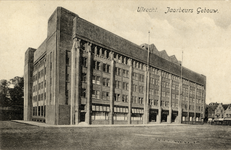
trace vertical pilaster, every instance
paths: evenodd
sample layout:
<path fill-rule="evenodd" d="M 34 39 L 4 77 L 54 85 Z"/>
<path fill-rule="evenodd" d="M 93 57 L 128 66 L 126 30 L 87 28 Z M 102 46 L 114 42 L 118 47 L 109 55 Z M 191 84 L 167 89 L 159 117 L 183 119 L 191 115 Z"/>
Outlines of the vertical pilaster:
<path fill-rule="evenodd" d="M 75 95 L 76 89 L 75 91 L 76 81 L 76 64 L 75 60 L 76 62 L 75 56 L 76 58 L 76 39 L 74 39 L 73 44 L 73 46 L 71 52 L 71 101 L 70 106 L 71 104 L 70 113 L 70 125 L 73 125 L 74 123 L 74 114 L 75 110 L 74 105 L 75 99 Z"/>
<path fill-rule="evenodd" d="M 29 48 L 28 49 L 25 54 L 24 72 L 24 120 L 27 121 L 31 121 L 32 119 L 32 96 L 33 90 L 32 92 L 33 82 L 33 67 L 34 55 L 35 49 Z"/>
<path fill-rule="evenodd" d="M 195 95 L 194 108 L 194 114 L 193 121 L 196 121 L 196 108 L 197 104 L 196 106 L 197 98 L 197 85 L 195 83 Z"/>
<path fill-rule="evenodd" d="M 169 106 L 169 114 L 167 120 L 168 123 L 171 123 L 172 121 L 172 76 L 170 73 L 170 93 Z"/>
<path fill-rule="evenodd" d="M 183 83 L 182 82 L 184 81 L 180 80 L 179 88 L 180 87 L 179 93 L 178 108 L 178 116 L 177 119 L 178 117 L 177 122 L 178 123 L 180 124 L 182 121 L 182 100 L 183 96 L 182 93 L 183 87 Z"/>
<path fill-rule="evenodd" d="M 187 109 L 187 113 L 188 121 L 190 121 L 189 110 L 190 101 L 189 97 L 190 89 L 190 85 L 188 85 L 188 93 L 187 97 L 188 97 Z"/>
<path fill-rule="evenodd" d="M 110 126 L 112 124 L 114 124 L 114 117 L 113 119 L 114 113 L 114 78 L 115 76 L 114 71 L 115 66 L 114 55 L 113 57 L 114 53 L 111 53 L 110 58 L 111 56 L 111 66 L 110 70 L 111 68 L 110 83 L 110 107 L 109 118 L 109 122 Z"/>
<path fill-rule="evenodd" d="M 87 124 L 91 124 L 91 105 L 92 99 L 91 95 L 92 79 L 91 80 L 92 74 L 92 67 L 91 69 L 92 63 L 91 47 L 91 43 L 86 43 L 86 50 L 88 54 L 87 65 L 88 63 L 87 72 L 87 94 L 86 98 L 87 96 L 86 108 L 86 112 L 85 121 Z"/>
<path fill-rule="evenodd" d="M 148 82 L 147 84 L 148 80 L 148 67 L 144 66 L 145 70 L 144 81 L 144 113 L 143 120 L 143 124 L 147 124 L 148 122 L 147 116 L 148 114 L 148 94 L 147 89 L 148 87 L 147 86 Z"/>
<path fill-rule="evenodd" d="M 80 108 L 81 94 L 81 90 L 80 83 L 81 79 L 80 62 L 81 57 L 79 56 L 81 55 L 80 50 L 80 44 L 81 40 L 76 38 L 74 40 L 75 44 L 76 58 L 76 82 L 75 91 L 76 93 L 75 97 L 76 97 L 74 101 L 74 117 L 75 119 L 74 124 L 78 124 L 80 121 Z"/>
<path fill-rule="evenodd" d="M 39 67 L 38 68 L 36 72 L 37 75 L 37 79 L 36 79 L 36 86 L 37 86 L 36 96 L 37 95 L 36 102 L 37 102 L 37 106 L 36 105 L 37 109 L 36 110 L 37 110 L 37 112 L 36 112 L 36 116 L 40 116 L 40 113 L 38 112 L 38 109 L 39 109 L 39 101 L 40 101 L 40 95 L 39 94 L 40 94 L 40 85 L 39 85 L 39 77 L 38 77 Z M 38 62 L 38 64 L 41 62 Z M 39 66 L 39 65 L 38 66 Z M 41 111 L 41 110 L 40 110 Z"/>
<path fill-rule="evenodd" d="M 128 124 L 131 124 L 131 120 L 132 108 L 132 74 L 133 70 L 132 65 L 132 59 L 129 59 L 128 62 L 129 67 L 130 65 L 129 72 L 129 86 L 128 101 L 128 117 L 127 115 Z"/>
<path fill-rule="evenodd" d="M 146 103 L 147 101 L 146 110 L 146 123 L 149 123 L 149 111 L 150 113 L 149 106 L 149 98 L 150 84 L 150 74 L 149 65 L 147 68 L 147 88 L 146 91 L 147 99 Z"/>
<path fill-rule="evenodd" d="M 159 92 L 158 107 L 158 112 L 157 119 L 157 123 L 161 123 L 161 118 L 162 110 L 161 106 L 162 92 L 161 83 L 162 85 L 162 72 L 163 71 L 159 70 Z"/>
<path fill-rule="evenodd" d="M 45 117 L 45 112 L 44 114 L 45 108 L 44 110 L 45 106 L 45 100 L 46 102 L 45 95 L 45 91 L 46 93 L 44 84 L 46 80 L 45 81 L 46 77 L 45 79 L 46 74 L 45 76 L 45 71 L 46 65 L 45 67 L 46 62 L 46 58 L 42 61 L 44 61 L 43 64 L 44 62 L 43 69 L 43 86 L 42 84 L 43 88 L 43 108 L 42 106 L 43 110 L 43 117 Z"/>
<path fill-rule="evenodd" d="M 203 103 L 203 117 L 205 120 L 205 113 L 206 99 L 206 86 L 205 84 L 203 89 L 204 89 Z M 206 77 L 205 76 L 205 81 L 206 81 Z M 205 83 L 206 83 L 206 82 L 205 82 Z"/>

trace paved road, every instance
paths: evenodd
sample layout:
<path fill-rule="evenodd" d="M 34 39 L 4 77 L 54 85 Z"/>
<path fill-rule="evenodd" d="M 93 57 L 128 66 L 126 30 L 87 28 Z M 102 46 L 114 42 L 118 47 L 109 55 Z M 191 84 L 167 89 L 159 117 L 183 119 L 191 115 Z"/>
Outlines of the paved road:
<path fill-rule="evenodd" d="M 116 127 L 78 128 L 64 128 L 66 127 L 58 128 L 47 128 L 28 125 L 8 121 L 4 121 L 0 122 L 1 138 L 1 149 L 15 149 L 19 150 L 30 149 L 69 149 L 93 149 L 102 150 L 107 149 L 111 150 L 124 149 L 140 150 L 147 149 L 202 149 L 231 149 L 231 126 L 221 126 L 199 125 L 163 126 L 141 127 Z"/>

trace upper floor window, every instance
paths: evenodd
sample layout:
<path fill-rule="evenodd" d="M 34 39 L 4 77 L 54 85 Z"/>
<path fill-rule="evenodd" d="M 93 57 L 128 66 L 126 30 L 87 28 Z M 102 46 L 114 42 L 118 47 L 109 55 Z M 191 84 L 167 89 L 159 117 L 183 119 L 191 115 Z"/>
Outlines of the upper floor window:
<path fill-rule="evenodd" d="M 122 82 L 120 81 L 116 81 L 118 80 L 115 81 L 116 85 L 115 87 L 119 89 L 121 88 L 121 86 Z"/>
<path fill-rule="evenodd" d="M 129 75 L 128 76 L 129 72 L 128 70 L 123 70 L 123 77 L 128 77 Z"/>
<path fill-rule="evenodd" d="M 93 75 L 92 78 L 92 83 L 100 85 L 100 76 L 97 76 Z"/>
<path fill-rule="evenodd" d="M 143 93 L 144 87 L 143 86 L 139 86 L 139 93 Z"/>
<path fill-rule="evenodd" d="M 123 83 L 123 88 L 124 90 L 128 90 L 128 83 L 124 82 Z"/>
<path fill-rule="evenodd" d="M 110 84 L 110 79 L 106 78 L 103 78 L 103 86 L 109 86 Z"/>
<path fill-rule="evenodd" d="M 99 99 L 100 91 L 97 90 L 93 90 L 92 94 L 92 98 L 94 98 Z"/>
<path fill-rule="evenodd" d="M 87 58 L 83 57 L 82 58 L 82 66 L 86 68 L 87 66 Z"/>
<path fill-rule="evenodd" d="M 82 73 L 82 82 L 86 82 L 86 73 Z M 95 82 L 95 81 L 94 80 L 94 82 Z"/>
<path fill-rule="evenodd" d="M 123 95 L 122 98 L 122 102 L 128 102 L 128 95 Z"/>
<path fill-rule="evenodd" d="M 137 90 L 137 85 L 133 84 L 132 89 L 133 92 L 136 92 Z"/>
<path fill-rule="evenodd" d="M 120 101 L 120 94 L 115 93 L 114 96 L 114 101 Z"/>
<path fill-rule="evenodd" d="M 107 92 L 103 91 L 102 94 L 103 99 L 106 100 L 110 100 L 109 93 L 110 92 Z"/>
<path fill-rule="evenodd" d="M 110 73 L 110 65 L 106 64 L 103 64 L 103 71 L 109 73 Z"/>
<path fill-rule="evenodd" d="M 115 67 L 115 73 L 116 75 L 121 76 L 121 69 L 117 67 Z"/>
<path fill-rule="evenodd" d="M 93 69 L 100 70 L 100 62 L 96 61 L 93 61 Z"/>

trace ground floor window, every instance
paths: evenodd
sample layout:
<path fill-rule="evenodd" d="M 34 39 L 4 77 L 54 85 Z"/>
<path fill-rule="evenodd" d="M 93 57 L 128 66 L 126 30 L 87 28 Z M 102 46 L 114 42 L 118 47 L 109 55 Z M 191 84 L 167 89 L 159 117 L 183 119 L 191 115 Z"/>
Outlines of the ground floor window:
<path fill-rule="evenodd" d="M 106 112 L 93 112 L 92 115 L 92 120 L 108 120 L 108 114 L 110 113 Z"/>
<path fill-rule="evenodd" d="M 127 120 L 127 113 L 115 113 L 114 116 L 114 120 L 122 120 L 120 121 L 124 120 Z"/>
<path fill-rule="evenodd" d="M 131 119 L 132 120 L 143 120 L 143 115 L 141 114 L 132 114 Z"/>

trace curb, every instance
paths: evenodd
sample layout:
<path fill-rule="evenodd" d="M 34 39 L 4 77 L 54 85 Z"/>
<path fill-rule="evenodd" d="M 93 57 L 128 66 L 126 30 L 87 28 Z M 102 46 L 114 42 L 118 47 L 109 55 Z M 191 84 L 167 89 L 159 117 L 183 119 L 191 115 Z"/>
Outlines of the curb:
<path fill-rule="evenodd" d="M 68 128 L 73 127 L 82 128 L 86 128 L 103 127 L 146 127 L 163 126 L 177 126 L 188 125 L 186 124 L 147 124 L 143 125 L 145 124 L 131 125 L 51 125 L 43 123 L 36 122 L 32 121 L 14 120 L 11 120 L 11 121 L 24 124 L 35 126 L 42 127 L 50 128 L 48 127 L 55 128 Z"/>

